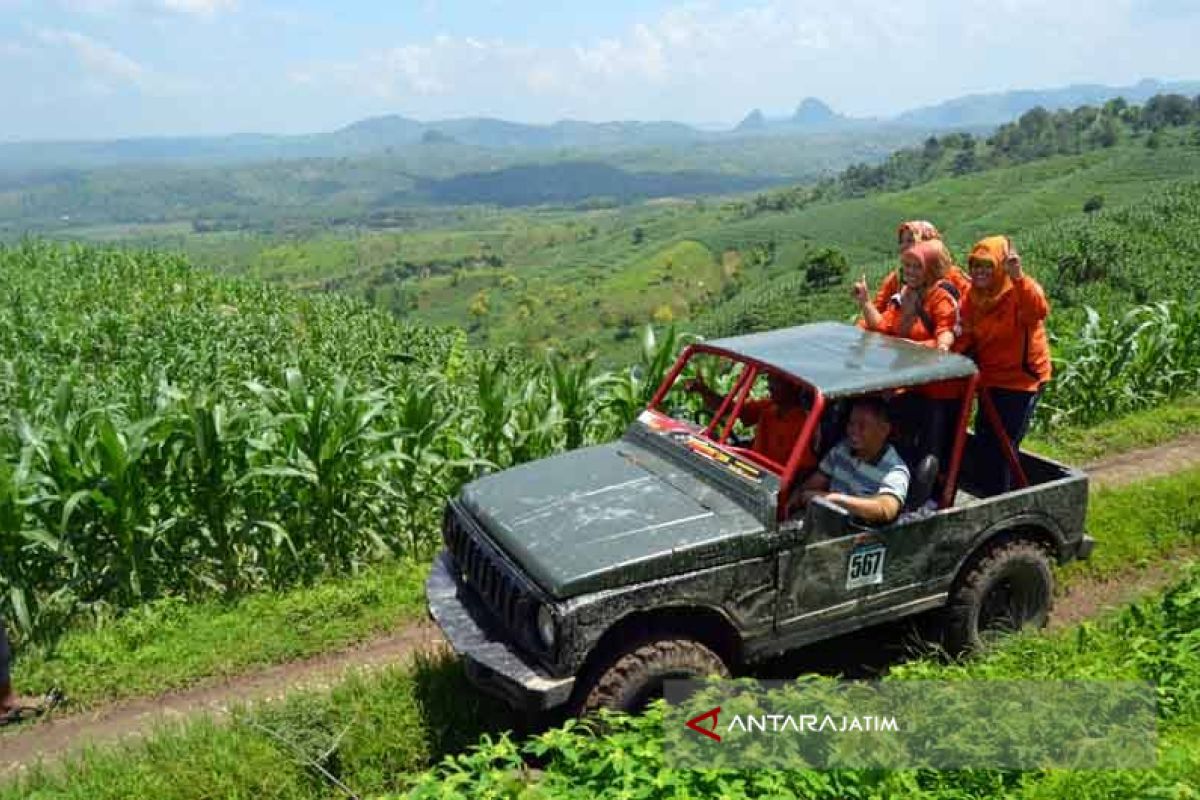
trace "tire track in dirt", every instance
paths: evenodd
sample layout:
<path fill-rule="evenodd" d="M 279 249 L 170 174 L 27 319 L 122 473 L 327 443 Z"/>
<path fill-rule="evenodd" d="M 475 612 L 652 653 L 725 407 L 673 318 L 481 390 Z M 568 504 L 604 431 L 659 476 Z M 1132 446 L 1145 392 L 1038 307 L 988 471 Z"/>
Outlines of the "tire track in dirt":
<path fill-rule="evenodd" d="M 117 701 L 93 710 L 61 716 L 52 716 L 22 731 L 0 737 L 0 776 L 11 774 L 40 760 L 51 760 L 90 745 L 102 744 L 142 733 L 161 725 L 204 713 L 223 719 L 235 705 L 276 700 L 293 691 L 325 691 L 352 672 L 369 672 L 409 662 L 418 651 L 433 652 L 445 644 L 437 628 L 429 622 L 421 621 L 405 626 L 389 634 L 346 649 L 274 666 L 230 678 L 156 696 Z"/>
<path fill-rule="evenodd" d="M 39 760 L 51 761 L 86 746 L 106 743 L 144 733 L 163 723 L 181 720 L 201 713 L 223 719 L 236 704 L 269 701 L 298 690 L 324 691 L 352 671 L 370 671 L 406 663 L 419 651 L 435 651 L 445 644 L 437 628 L 425 620 L 407 624 L 391 633 L 344 650 L 332 652 L 161 695 L 119 701 L 90 711 L 48 718 L 20 731 L 0 736 L 0 776 L 12 774 Z M 1081 622 L 1166 587 L 1177 575 L 1176 559 L 1167 559 L 1139 569 L 1132 568 L 1101 579 L 1084 578 L 1074 582 L 1057 600 L 1050 627 L 1057 629 Z M 1156 447 L 1131 451 L 1097 461 L 1087 467 L 1093 490 L 1122 485 L 1174 473 L 1200 464 L 1200 435 L 1188 435 Z"/>
<path fill-rule="evenodd" d="M 1048 627 L 1053 630 L 1069 627 L 1111 611 L 1165 588 L 1180 576 L 1181 563 L 1188 557 L 1200 556 L 1200 549 L 1182 548 L 1171 555 L 1140 567 L 1132 566 L 1104 577 L 1084 577 L 1074 581 L 1057 597 Z M 1180 472 L 1200 464 L 1200 435 L 1188 434 L 1158 446 L 1129 451 L 1102 459 L 1085 466 L 1091 491 L 1122 486 Z"/>

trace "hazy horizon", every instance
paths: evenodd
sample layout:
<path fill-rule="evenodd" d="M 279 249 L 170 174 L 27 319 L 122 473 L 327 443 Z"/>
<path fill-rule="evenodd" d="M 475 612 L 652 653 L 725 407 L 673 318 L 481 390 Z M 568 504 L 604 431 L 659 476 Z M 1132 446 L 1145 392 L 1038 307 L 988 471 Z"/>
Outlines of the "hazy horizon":
<path fill-rule="evenodd" d="M 312 0 L 284 3 L 261 0 L 0 0 L 0 96 L 7 110 L 0 141 L 68 141 L 242 134 L 305 134 L 336 130 L 361 119 L 394 114 L 420 120 L 486 116 L 535 125 L 561 121 L 677 121 L 699 127 L 732 126 L 754 107 L 773 118 L 789 115 L 804 97 L 815 96 L 849 117 L 885 117 L 965 95 L 1059 88 L 1076 84 L 1130 86 L 1147 77 L 1166 82 L 1200 79 L 1200 57 L 1190 39 L 1200 27 L 1200 6 L 1183 0 L 1117 0 L 1095 7 L 1066 3 L 915 0 L 901 14 L 879 0 L 767 0 L 750 4 L 616 0 L 598 8 L 545 6 L 528 0 L 484 0 L 455 4 L 426 0 L 399 7 L 347 1 L 334 11 Z"/>

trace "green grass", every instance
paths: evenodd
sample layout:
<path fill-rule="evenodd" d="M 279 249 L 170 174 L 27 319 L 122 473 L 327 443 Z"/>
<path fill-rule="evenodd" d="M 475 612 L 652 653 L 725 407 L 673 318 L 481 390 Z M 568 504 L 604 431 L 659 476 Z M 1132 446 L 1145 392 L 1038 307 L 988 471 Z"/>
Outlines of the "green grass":
<path fill-rule="evenodd" d="M 424 580 L 428 572 L 428 563 L 399 560 L 374 567 L 362 574 L 280 593 L 264 592 L 226 603 L 214 601 L 190 603 L 174 599 L 155 601 L 92 629 L 70 631 L 52 646 L 32 646 L 21 651 L 15 666 L 14 682 L 25 693 L 38 693 L 55 686 L 63 688 L 72 707 L 84 707 L 121 698 L 151 695 L 192 685 L 203 680 L 235 676 L 262 667 L 337 650 L 412 622 L 425 614 Z"/>
<path fill-rule="evenodd" d="M 306 693 L 250 710 L 238 709 L 229 724 L 215 724 L 207 718 L 162 727 L 142 742 L 95 749 L 69 759 L 62 766 L 33 769 L 18 781 L 0 788 L 0 798 L 30 797 L 101 798 L 153 797 L 163 799 L 234 797 L 253 798 L 320 798 L 339 794 L 306 761 L 315 761 L 363 796 L 404 788 L 415 774 L 442 757 L 478 740 L 481 734 L 509 729 L 515 721 L 503 707 L 471 690 L 458 664 L 448 657 L 433 657 L 371 675 L 350 677 L 327 694 Z"/>
<path fill-rule="evenodd" d="M 1103 577 L 1116 574 L 1125 569 L 1143 566 L 1183 549 L 1195 552 L 1200 543 L 1200 510 L 1195 509 L 1195 498 L 1200 495 L 1200 469 L 1195 468 L 1180 473 L 1119 488 L 1102 488 L 1091 495 L 1086 527 L 1098 541 L 1090 560 L 1071 564 L 1064 575 L 1069 582 L 1076 575 Z"/>
<path fill-rule="evenodd" d="M 663 752 L 663 707 L 657 706 L 639 718 L 612 718 L 601 737 L 574 723 L 521 742 L 484 740 L 473 750 L 446 760 L 422 777 L 410 798 L 506 797 L 585 798 L 803 797 L 808 798 L 923 798 L 927 800 L 965 800 L 969 798 L 1194 798 L 1200 768 L 1200 666 L 1200 568 L 1194 568 L 1180 584 L 1099 624 L 1088 624 L 1050 636 L 1025 636 L 1012 639 L 989 653 L 958 665 L 927 659 L 897 666 L 886 680 L 990 681 L 1137 680 L 1154 682 L 1158 697 L 1158 764 L 1153 770 L 1007 771 L 984 769 L 958 770 L 671 770 Z M 523 768 L 526 759 L 536 759 L 542 769 L 535 773 Z"/>
<path fill-rule="evenodd" d="M 1156 408 L 1101 423 L 1095 426 L 1082 428 L 1065 427 L 1037 433 L 1026 439 L 1022 446 L 1064 463 L 1085 464 L 1103 458 L 1137 449 L 1157 446 L 1182 436 L 1200 432 L 1200 398 L 1187 397 Z"/>
<path fill-rule="evenodd" d="M 314 756 L 334 750 L 322 763 L 348 785 L 362 794 L 404 790 L 421 770 L 471 743 L 512 726 L 514 718 L 468 685 L 457 663 L 445 659 L 417 660 L 413 665 L 372 676 L 351 678 L 326 695 L 304 694 L 239 715 L 230 725 L 216 728 L 202 720 L 154 734 L 146 743 L 97 751 L 33 773 L 0 792 L 0 798 L 32 795 L 43 797 L 97 797 L 159 796 L 177 798 L 227 796 L 326 797 L 333 792 L 263 727 L 269 729 Z M 1200 490 L 1200 469 L 1098 494 L 1092 498 L 1089 529 L 1100 542 L 1091 562 L 1064 575 L 1068 582 L 1076 573 L 1107 574 L 1195 543 L 1200 529 L 1200 506 L 1190 501 Z M 1137 667 L 1130 649 L 1161 638 L 1152 626 L 1139 633 L 1126 621 L 1105 621 L 1051 636 L 1021 636 L 990 657 L 958 667 L 942 667 L 925 662 L 898 670 L 905 677 L 980 677 L 1018 674 L 1028 678 L 1119 676 Z M 1200 726 L 1200 721 L 1190 717 L 1173 720 L 1165 730 L 1164 767 L 1145 780 L 1171 780 L 1200 763 L 1200 751 L 1188 736 Z M 261 775 L 270 773 L 275 780 L 264 790 Z M 267 638 L 276 634 L 263 628 L 256 635 Z M 1023 783 L 1004 778 L 1014 790 Z M 425 778 L 427 788 L 442 779 Z M 1196 675 L 1182 679 L 1193 687 Z"/>

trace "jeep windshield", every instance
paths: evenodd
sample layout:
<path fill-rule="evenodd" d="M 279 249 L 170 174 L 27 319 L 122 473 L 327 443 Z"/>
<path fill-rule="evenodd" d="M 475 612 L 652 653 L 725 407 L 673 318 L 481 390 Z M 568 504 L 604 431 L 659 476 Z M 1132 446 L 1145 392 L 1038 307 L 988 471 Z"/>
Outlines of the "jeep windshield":
<path fill-rule="evenodd" d="M 814 411 L 815 391 L 769 365 L 692 346 L 681 357 L 637 422 L 648 431 L 670 442 L 689 457 L 716 466 L 750 484 L 768 483 L 775 489 L 786 475 L 815 468 L 814 432 L 817 415 Z"/>

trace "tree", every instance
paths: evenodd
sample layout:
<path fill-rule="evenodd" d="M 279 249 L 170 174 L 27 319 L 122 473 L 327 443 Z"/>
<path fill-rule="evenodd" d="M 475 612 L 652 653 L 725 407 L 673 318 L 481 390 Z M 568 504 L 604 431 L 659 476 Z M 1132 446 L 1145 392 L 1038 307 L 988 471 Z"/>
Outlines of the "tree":
<path fill-rule="evenodd" d="M 1142 116 L 1145 124 L 1153 130 L 1159 130 L 1165 127 L 1181 126 L 1190 123 L 1192 116 L 1192 103 L 1188 98 L 1177 94 L 1155 95 L 1146 104 L 1143 109 Z"/>
<path fill-rule="evenodd" d="M 489 297 L 487 292 L 481 289 L 475 294 L 470 303 L 468 310 L 472 317 L 481 320 L 489 314 Z"/>
<path fill-rule="evenodd" d="M 1092 124 L 1087 135 L 1089 144 L 1093 147 L 1099 147 L 1106 148 L 1114 146 L 1118 141 L 1120 133 L 1120 125 L 1113 116 L 1103 115 Z"/>
<path fill-rule="evenodd" d="M 640 226 L 633 228 L 631 235 L 631 241 L 634 246 L 638 246 L 641 245 L 645 238 L 645 232 Z"/>
<path fill-rule="evenodd" d="M 1116 117 L 1120 117 L 1128 107 L 1128 102 L 1122 97 L 1117 97 L 1106 102 L 1103 107 L 1103 113 L 1108 116 Z"/>
<path fill-rule="evenodd" d="M 978 165 L 975 149 L 964 149 L 957 153 L 951 165 L 951 172 L 955 175 L 962 175 L 974 171 Z"/>
<path fill-rule="evenodd" d="M 1093 195 L 1086 200 L 1083 206 L 1083 211 L 1090 216 L 1103 208 L 1104 200 L 1103 195 Z"/>
<path fill-rule="evenodd" d="M 817 251 L 805 260 L 805 282 L 808 287 L 816 289 L 826 288 L 837 285 L 842 282 L 849 269 L 849 264 L 845 256 L 838 249 L 826 247 Z"/>

